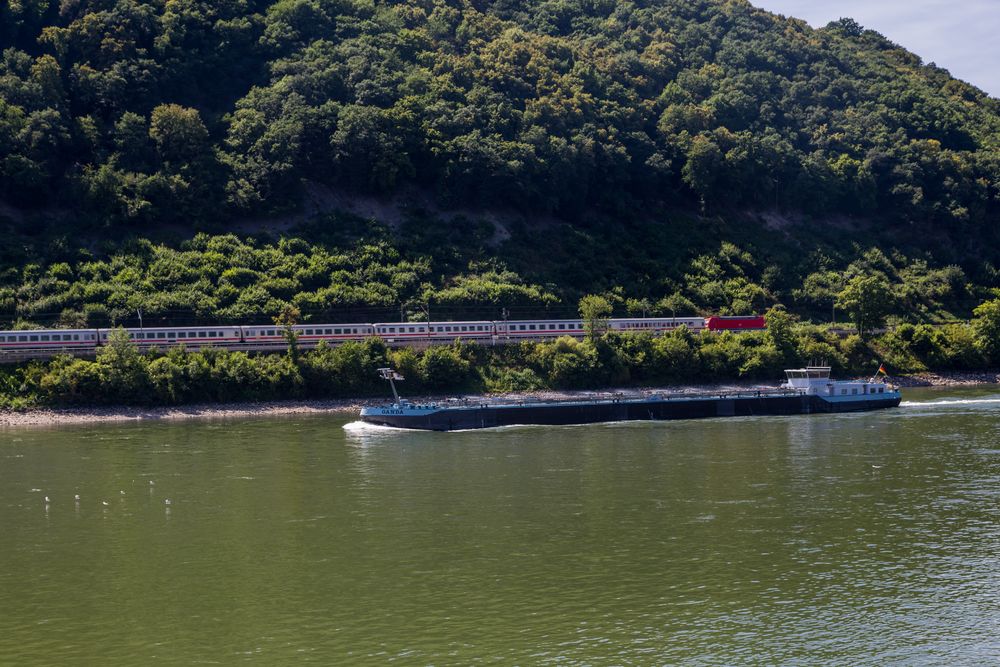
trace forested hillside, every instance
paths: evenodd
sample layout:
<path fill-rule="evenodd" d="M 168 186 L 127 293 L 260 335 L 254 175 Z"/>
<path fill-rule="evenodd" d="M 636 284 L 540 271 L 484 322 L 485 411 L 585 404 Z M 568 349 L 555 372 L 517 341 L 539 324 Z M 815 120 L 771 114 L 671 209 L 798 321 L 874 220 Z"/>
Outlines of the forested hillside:
<path fill-rule="evenodd" d="M 1000 102 L 846 18 L 819 30 L 735 0 L 504 0 L 499 2 L 326 0 L 61 0 L 19 0 L 0 7 L 0 229 L 11 241 L 0 249 L 0 316 L 71 323 L 119 320 L 141 306 L 164 317 L 254 319 L 294 303 L 308 316 L 332 317 L 371 305 L 393 313 L 406 304 L 440 302 L 452 307 L 550 309 L 585 291 L 614 290 L 621 307 L 719 311 L 759 310 L 779 301 L 808 316 L 827 312 L 847 278 L 867 272 L 897 286 L 895 308 L 918 318 L 967 314 L 989 287 L 999 286 Z M 503 244 L 470 222 L 418 210 L 401 234 L 362 226 L 333 211 L 302 215 L 303 191 L 310 187 L 386 199 L 410 190 L 429 194 L 435 211 L 504 209 L 524 218 Z M 238 222 L 299 214 L 308 224 L 294 240 L 192 237 L 198 229 L 222 234 Z M 780 212 L 778 224 L 760 224 L 758 211 Z M 555 221 L 538 230 L 530 222 L 537 215 Z"/>

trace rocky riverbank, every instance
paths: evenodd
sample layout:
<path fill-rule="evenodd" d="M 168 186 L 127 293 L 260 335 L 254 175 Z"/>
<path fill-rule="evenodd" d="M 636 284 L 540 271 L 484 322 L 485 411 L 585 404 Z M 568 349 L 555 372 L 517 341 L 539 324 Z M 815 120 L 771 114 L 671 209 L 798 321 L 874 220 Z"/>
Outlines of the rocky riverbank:
<path fill-rule="evenodd" d="M 984 371 L 975 373 L 967 372 L 939 373 L 923 373 L 897 377 L 892 377 L 891 381 L 901 387 L 911 387 L 952 386 L 957 387 L 1000 383 L 1000 372 L 994 371 Z"/>
<path fill-rule="evenodd" d="M 153 420 L 216 419 L 344 413 L 357 413 L 366 401 L 359 399 L 219 404 L 197 404 L 181 406 L 147 407 L 116 406 L 63 408 L 42 408 L 19 411 L 0 410 L 0 427 L 19 426 L 41 426 L 117 422 L 133 422 Z M 529 398 L 540 400 L 575 398 L 620 392 L 628 394 L 659 392 L 679 392 L 684 393 L 732 391 L 763 388 L 769 385 L 735 382 L 723 384 L 678 387 L 630 389 L 612 389 L 601 391 L 543 391 L 512 395 L 508 398 Z M 902 387 L 965 386 L 1000 383 L 1000 371 L 984 371 L 976 373 L 925 373 L 891 378 L 892 382 Z M 415 403 L 447 400 L 442 396 L 410 397 Z"/>

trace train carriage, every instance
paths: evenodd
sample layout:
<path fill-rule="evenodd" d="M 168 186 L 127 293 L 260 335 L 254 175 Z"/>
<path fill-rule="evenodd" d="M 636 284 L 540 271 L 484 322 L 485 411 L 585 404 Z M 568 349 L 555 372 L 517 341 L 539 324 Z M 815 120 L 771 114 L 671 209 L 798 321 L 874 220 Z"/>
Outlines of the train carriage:
<path fill-rule="evenodd" d="M 203 327 L 169 327 L 127 328 L 126 331 L 133 342 L 140 347 L 146 348 L 157 347 L 163 348 L 183 345 L 188 348 L 193 349 L 204 347 L 225 347 L 242 342 L 241 328 L 237 326 L 205 326 Z M 99 329 L 100 345 L 106 344 L 109 336 L 113 329 Z"/>
<path fill-rule="evenodd" d="M 705 326 L 711 331 L 729 331 L 752 330 L 760 330 L 766 328 L 766 322 L 764 317 L 760 315 L 751 315 L 749 316 L 714 316 L 708 317 L 705 321 Z"/>
<path fill-rule="evenodd" d="M 32 330 L 0 331 L 0 349 L 16 350 L 21 349 L 85 349 L 94 348 L 98 344 L 97 331 L 93 329 L 59 329 L 57 330 Z"/>
<path fill-rule="evenodd" d="M 447 322 L 397 322 L 379 323 L 374 325 L 375 333 L 388 342 L 395 343 L 410 341 L 433 341 L 461 339 L 466 340 L 491 340 L 494 334 L 493 321 L 449 321 Z"/>
<path fill-rule="evenodd" d="M 316 345 L 321 341 L 326 341 L 330 343 L 337 343 L 352 340 L 363 340 L 374 335 L 374 325 L 367 323 L 349 323 L 345 324 L 299 324 L 292 327 L 297 334 L 299 342 L 307 347 Z M 279 337 L 283 335 L 281 327 L 275 327 Z"/>
<path fill-rule="evenodd" d="M 619 331 L 660 333 L 684 326 L 693 331 L 701 331 L 705 326 L 705 320 L 701 317 L 683 317 L 679 318 L 622 318 L 609 320 L 609 329 Z"/>
<path fill-rule="evenodd" d="M 350 340 L 362 340 L 375 334 L 372 324 L 362 323 L 347 323 L 345 324 L 303 324 L 293 325 L 292 330 L 296 332 L 299 343 L 306 347 L 314 346 L 321 341 L 326 341 L 334 344 Z M 247 345 L 272 346 L 286 344 L 285 330 L 282 326 L 273 325 L 250 325 L 242 327 L 243 339 Z"/>
<path fill-rule="evenodd" d="M 427 331 L 426 337 L 431 340 L 492 340 L 495 334 L 495 327 L 493 321 L 457 321 L 453 322 L 434 322 L 426 323 Z M 393 327 L 392 323 L 388 325 L 389 329 Z M 409 327 L 408 323 L 404 325 Z M 403 325 L 394 325 L 398 327 Z"/>
<path fill-rule="evenodd" d="M 521 339 L 528 339 L 547 338 L 563 336 L 579 336 L 584 334 L 583 322 L 580 318 L 570 320 L 522 320 L 500 321 L 495 323 L 498 338 Z"/>

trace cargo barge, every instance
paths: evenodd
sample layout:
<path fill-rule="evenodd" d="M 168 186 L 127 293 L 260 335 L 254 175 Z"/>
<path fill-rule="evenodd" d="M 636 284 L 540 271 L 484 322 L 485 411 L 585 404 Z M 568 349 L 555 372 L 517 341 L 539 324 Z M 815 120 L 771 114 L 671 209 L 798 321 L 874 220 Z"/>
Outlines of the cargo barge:
<path fill-rule="evenodd" d="M 830 379 L 831 368 L 823 366 L 810 367 L 786 370 L 787 381 L 778 388 L 747 391 L 691 394 L 685 393 L 658 393 L 632 398 L 619 394 L 603 398 L 542 401 L 519 401 L 453 400 L 445 402 L 415 403 L 400 398 L 394 383 L 403 377 L 391 369 L 380 369 L 381 376 L 389 381 L 395 399 L 391 405 L 364 407 L 359 418 L 367 423 L 398 428 L 443 431 L 475 429 L 514 425 L 562 425 L 643 420 L 647 421 L 746 416 L 757 416 L 855 412 L 897 407 L 901 400 L 899 389 L 883 379 L 836 381 Z"/>

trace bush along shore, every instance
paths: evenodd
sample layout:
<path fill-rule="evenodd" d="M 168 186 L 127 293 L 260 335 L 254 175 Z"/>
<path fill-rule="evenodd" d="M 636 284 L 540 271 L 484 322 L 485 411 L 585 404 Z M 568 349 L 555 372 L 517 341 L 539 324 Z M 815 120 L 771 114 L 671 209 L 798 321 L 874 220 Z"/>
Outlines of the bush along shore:
<path fill-rule="evenodd" d="M 1000 363 L 1000 310 L 992 301 L 976 311 L 979 316 L 971 324 L 940 327 L 905 324 L 888 333 L 865 340 L 858 336 L 840 337 L 820 327 L 796 323 L 783 309 L 773 309 L 767 314 L 768 330 L 738 334 L 693 333 L 684 328 L 659 336 L 595 331 L 583 341 L 566 337 L 547 342 L 489 346 L 459 343 L 416 351 L 408 348 L 390 349 L 379 338 L 301 352 L 292 337 L 286 353 L 252 355 L 213 349 L 141 353 L 123 332 L 116 332 L 94 360 L 60 357 L 44 362 L 34 362 L 0 371 L 0 407 L 9 412 L 71 407 L 132 406 L 141 408 L 276 401 L 345 401 L 332 406 L 347 407 L 362 399 L 384 398 L 388 392 L 376 369 L 390 365 L 406 377 L 405 391 L 409 396 L 472 393 L 492 393 L 750 382 L 777 383 L 784 369 L 809 363 L 828 363 L 839 376 L 870 376 L 883 362 L 893 376 L 911 375 L 910 385 L 995 380 L 997 375 L 983 371 Z"/>

